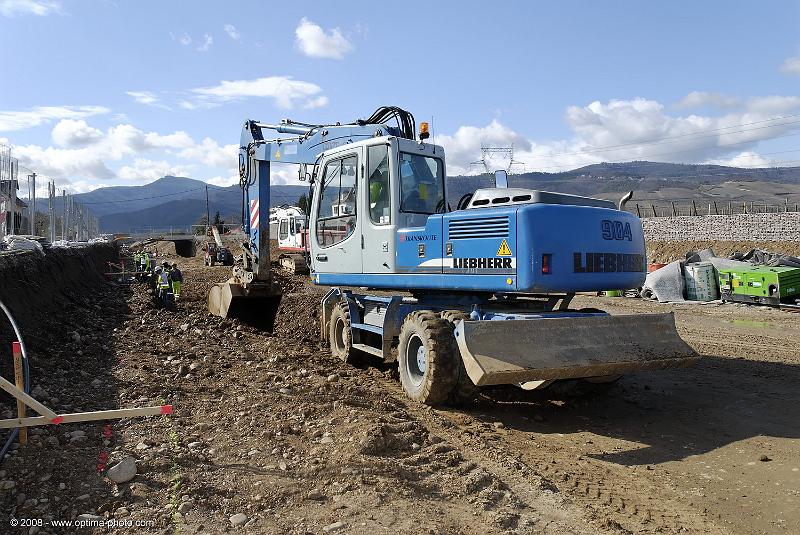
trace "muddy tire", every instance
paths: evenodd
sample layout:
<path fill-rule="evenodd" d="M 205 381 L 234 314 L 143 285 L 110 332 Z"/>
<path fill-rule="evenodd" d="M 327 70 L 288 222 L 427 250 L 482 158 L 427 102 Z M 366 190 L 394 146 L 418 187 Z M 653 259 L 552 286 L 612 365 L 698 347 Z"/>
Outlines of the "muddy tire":
<path fill-rule="evenodd" d="M 334 306 L 329 324 L 328 336 L 332 355 L 337 358 L 346 363 L 351 364 L 355 364 L 355 351 L 352 346 L 351 329 L 351 321 L 349 309 L 346 303 L 339 302 Z"/>
<path fill-rule="evenodd" d="M 457 371 L 454 389 L 451 394 L 451 402 L 454 404 L 463 404 L 474 400 L 478 395 L 479 389 L 468 376 L 462 360 L 458 352 L 457 341 L 456 344 L 456 357 L 457 361 L 456 366 Z M 457 310 L 447 310 L 440 313 L 440 316 L 451 325 L 451 329 L 454 329 L 457 322 L 461 320 L 469 320 L 469 314 L 463 311 Z"/>
<path fill-rule="evenodd" d="M 432 406 L 438 406 L 450 400 L 457 378 L 458 351 L 451 324 L 432 311 L 414 311 L 406 317 L 400 331 L 398 349 L 398 365 L 401 384 L 405 392 L 412 400 Z"/>

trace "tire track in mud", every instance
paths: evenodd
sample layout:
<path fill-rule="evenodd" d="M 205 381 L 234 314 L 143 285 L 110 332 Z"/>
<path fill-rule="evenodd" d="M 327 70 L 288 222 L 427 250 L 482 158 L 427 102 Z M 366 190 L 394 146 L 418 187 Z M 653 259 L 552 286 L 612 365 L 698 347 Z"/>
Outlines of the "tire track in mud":
<path fill-rule="evenodd" d="M 645 479 L 636 477 L 632 470 L 615 467 L 599 461 L 592 461 L 577 453 L 553 448 L 546 444 L 547 437 L 536 437 L 537 448 L 531 450 L 531 436 L 503 428 L 498 429 L 466 412 L 450 410 L 432 410 L 409 403 L 409 409 L 413 411 L 431 428 L 457 446 L 462 455 L 491 470 L 520 497 L 551 514 L 570 509 L 578 509 L 586 522 L 592 525 L 595 532 L 622 533 L 694 533 L 725 534 L 730 533 L 702 516 L 702 512 L 664 495 L 672 494 L 667 488 L 655 485 Z M 389 380 L 384 380 L 384 386 L 399 399 L 404 399 L 405 395 L 399 385 Z M 496 414 L 496 422 L 506 418 L 508 414 Z"/>

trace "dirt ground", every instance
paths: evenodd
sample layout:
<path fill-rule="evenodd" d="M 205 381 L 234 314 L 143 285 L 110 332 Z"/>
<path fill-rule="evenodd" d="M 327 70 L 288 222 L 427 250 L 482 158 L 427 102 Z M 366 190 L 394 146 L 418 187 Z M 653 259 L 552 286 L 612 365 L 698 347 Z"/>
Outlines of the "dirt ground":
<path fill-rule="evenodd" d="M 793 533 L 800 531 L 800 351 L 800 315 L 744 305 L 667 305 L 626 298 L 576 297 L 576 305 L 603 308 L 614 314 L 674 311 L 680 334 L 705 358 L 691 369 L 634 374 L 611 384 L 526 392 L 510 387 L 485 390 L 478 401 L 466 407 L 435 410 L 411 403 L 403 395 L 392 367 L 373 364 L 357 368 L 344 366 L 319 347 L 317 302 L 326 289 L 314 287 L 301 277 L 279 276 L 285 294 L 272 335 L 205 313 L 208 286 L 227 278 L 230 267 L 205 268 L 200 258 L 178 259 L 186 278 L 184 293 L 173 313 L 153 308 L 145 285 L 103 286 L 65 312 L 72 318 L 45 343 L 32 343 L 37 362 L 33 380 L 43 399 L 60 411 L 173 404 L 175 415 L 36 429 L 29 446 L 16 450 L 0 467 L 0 533 L 88 533 L 92 531 L 43 526 L 39 531 L 5 529 L 12 518 L 73 519 L 77 517 L 155 522 L 149 527 L 96 529 L 94 533 L 564 533 Z M 129 483 L 113 484 L 106 470 L 126 455 L 136 459 L 137 474 Z"/>

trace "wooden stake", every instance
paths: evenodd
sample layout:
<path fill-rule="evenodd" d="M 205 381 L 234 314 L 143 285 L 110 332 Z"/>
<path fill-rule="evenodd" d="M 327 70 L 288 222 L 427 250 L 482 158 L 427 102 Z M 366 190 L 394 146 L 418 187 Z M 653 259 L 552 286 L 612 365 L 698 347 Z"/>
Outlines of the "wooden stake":
<path fill-rule="evenodd" d="M 53 418 L 43 416 L 0 420 L 0 429 L 31 426 L 92 421 L 146 416 L 165 415 L 173 414 L 173 410 L 171 405 L 162 405 L 162 406 L 122 409 L 76 413 L 61 414 Z"/>
<path fill-rule="evenodd" d="M 22 365 L 22 359 L 21 344 L 18 342 L 12 342 L 12 349 L 15 380 L 16 387 L 23 391 L 24 388 L 24 377 Z M 17 399 L 17 414 L 19 419 L 25 418 L 26 414 L 25 404 L 19 399 Z M 27 429 L 23 427 L 19 431 L 19 444 L 24 447 L 27 443 Z"/>
<path fill-rule="evenodd" d="M 25 405 L 31 408 L 41 415 L 51 419 L 56 418 L 57 414 L 53 411 L 42 404 L 25 392 L 22 388 L 18 388 L 12 383 L 0 376 L 0 387 L 18 400 L 23 401 Z"/>

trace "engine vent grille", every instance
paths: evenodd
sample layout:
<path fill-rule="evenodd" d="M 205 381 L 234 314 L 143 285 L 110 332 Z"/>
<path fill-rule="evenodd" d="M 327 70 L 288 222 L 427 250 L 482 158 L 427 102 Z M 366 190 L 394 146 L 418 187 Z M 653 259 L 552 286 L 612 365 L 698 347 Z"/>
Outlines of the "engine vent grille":
<path fill-rule="evenodd" d="M 508 238 L 509 224 L 508 216 L 502 216 L 500 217 L 470 218 L 471 219 L 453 220 L 449 221 L 448 231 L 450 240 L 484 238 Z"/>

